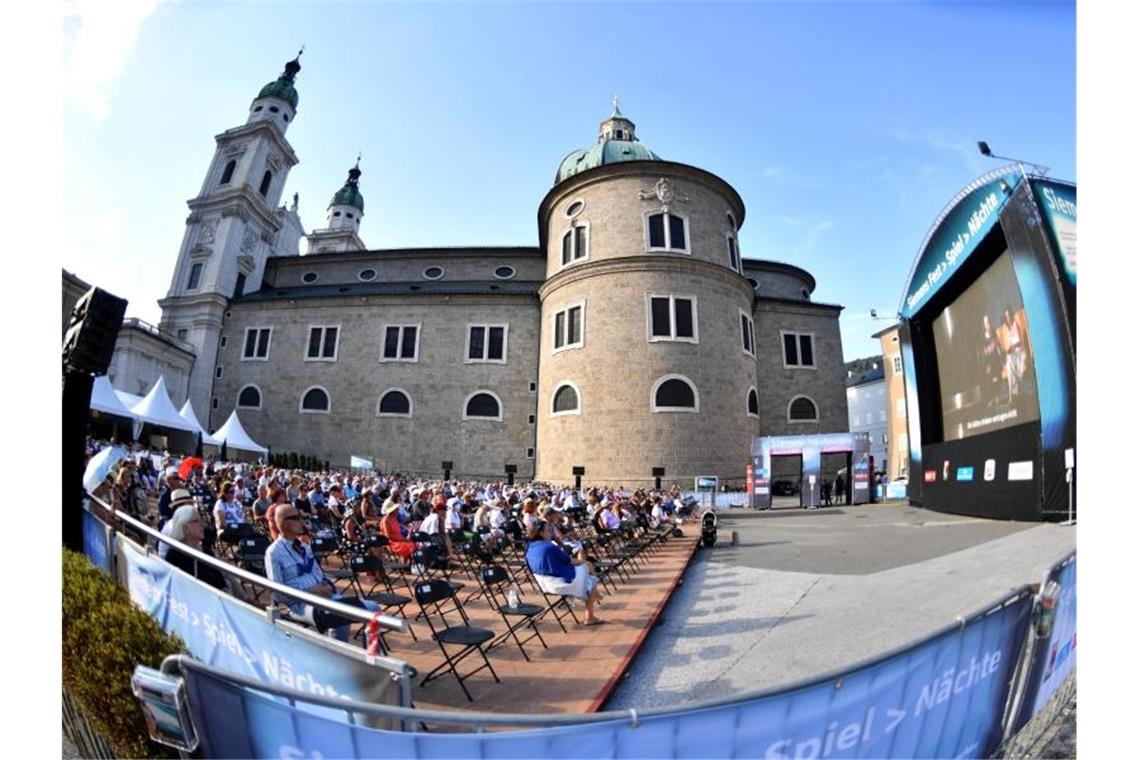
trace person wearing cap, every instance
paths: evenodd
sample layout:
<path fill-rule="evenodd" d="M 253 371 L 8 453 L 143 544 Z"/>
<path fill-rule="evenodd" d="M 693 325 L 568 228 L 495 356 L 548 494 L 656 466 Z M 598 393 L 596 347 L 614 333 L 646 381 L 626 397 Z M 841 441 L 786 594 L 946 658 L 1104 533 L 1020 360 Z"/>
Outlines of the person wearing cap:
<path fill-rule="evenodd" d="M 172 490 L 168 505 L 170 516 L 164 523 L 160 530 L 164 535 L 172 536 L 169 526 L 175 512 L 180 508 L 184 506 L 192 506 L 197 508 L 197 502 L 189 490 L 182 488 Z M 170 545 L 159 541 L 158 550 L 159 557 L 165 558 Z M 198 541 L 200 546 L 201 540 Z"/>
<path fill-rule="evenodd" d="M 583 624 L 587 626 L 599 625 L 606 622 L 594 615 L 594 607 L 601 598 L 601 590 L 592 566 L 587 559 L 584 548 L 580 548 L 573 558 L 554 541 L 554 530 L 551 524 L 540 520 L 527 533 L 529 543 L 526 553 L 526 560 L 540 588 L 545 593 L 572 597 L 584 600 L 586 613 L 586 618 Z"/>
<path fill-rule="evenodd" d="M 165 471 L 165 489 L 160 493 L 158 501 L 159 525 L 160 529 L 173 515 L 174 508 L 171 506 L 172 492 L 176 490 L 185 488 L 185 484 L 177 468 L 173 466 L 168 466 Z"/>

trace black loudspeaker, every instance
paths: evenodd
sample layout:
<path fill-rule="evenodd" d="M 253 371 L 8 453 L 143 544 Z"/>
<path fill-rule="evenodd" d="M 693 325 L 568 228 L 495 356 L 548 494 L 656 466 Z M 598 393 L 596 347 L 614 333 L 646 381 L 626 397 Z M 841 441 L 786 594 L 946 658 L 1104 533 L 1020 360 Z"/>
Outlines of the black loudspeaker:
<path fill-rule="evenodd" d="M 63 369 L 97 376 L 106 374 L 110 364 L 117 336 L 121 327 L 127 304 L 126 300 L 115 296 L 94 286 L 75 305 L 63 343 Z"/>

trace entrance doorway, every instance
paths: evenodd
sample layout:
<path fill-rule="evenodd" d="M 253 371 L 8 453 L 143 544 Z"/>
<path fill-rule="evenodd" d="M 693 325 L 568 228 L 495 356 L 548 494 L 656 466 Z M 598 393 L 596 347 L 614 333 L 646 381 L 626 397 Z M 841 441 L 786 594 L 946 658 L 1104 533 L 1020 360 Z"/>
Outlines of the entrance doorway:
<path fill-rule="evenodd" d="M 852 455 L 850 451 L 824 453 L 821 457 L 821 477 L 828 486 L 831 505 L 851 505 L 851 487 L 850 476 L 852 461 Z M 821 503 L 826 504 L 828 500 L 824 499 Z M 836 488 L 841 485 L 841 490 Z"/>

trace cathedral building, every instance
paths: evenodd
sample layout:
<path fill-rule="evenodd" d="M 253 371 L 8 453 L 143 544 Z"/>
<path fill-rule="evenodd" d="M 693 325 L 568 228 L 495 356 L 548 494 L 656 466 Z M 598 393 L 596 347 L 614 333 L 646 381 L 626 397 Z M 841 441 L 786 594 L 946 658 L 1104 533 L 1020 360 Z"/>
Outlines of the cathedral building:
<path fill-rule="evenodd" d="M 583 468 L 585 482 L 635 485 L 652 481 L 654 468 L 662 468 L 667 483 L 705 475 L 741 481 L 753 436 L 845 431 L 848 426 L 838 306 L 812 302 L 815 278 L 795 265 L 744 257 L 737 238 L 746 214 L 743 200 L 728 182 L 703 169 L 662 158 L 639 141 L 635 125 L 615 104 L 591 146 L 571 152 L 558 164 L 553 185 L 539 203 L 537 246 L 373 249 L 360 238 L 365 209 L 359 161 L 329 203 L 323 227 L 305 234 L 296 206 L 283 203 L 289 171 L 299 161 L 286 135 L 298 112 L 297 59 L 253 98 L 245 124 L 217 135 L 215 156 L 191 208 L 158 328 L 194 349 L 184 393 L 211 431 L 236 410 L 250 436 L 275 450 L 309 453 L 345 466 L 353 455 L 371 459 L 379 469 L 438 475 L 448 461 L 457 477 L 499 477 L 513 464 L 519 477 L 569 483 L 575 468 Z"/>

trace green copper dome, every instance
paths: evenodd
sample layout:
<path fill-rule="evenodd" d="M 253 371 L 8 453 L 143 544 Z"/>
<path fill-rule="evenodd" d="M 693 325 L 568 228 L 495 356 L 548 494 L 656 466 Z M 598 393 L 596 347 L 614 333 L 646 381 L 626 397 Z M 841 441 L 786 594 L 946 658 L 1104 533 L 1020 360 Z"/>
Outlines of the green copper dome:
<path fill-rule="evenodd" d="M 258 98 L 274 97 L 287 101 L 296 111 L 299 101 L 299 97 L 294 85 L 295 77 L 301 68 L 299 61 L 300 52 L 296 58 L 287 63 L 283 72 L 278 79 L 265 85 L 258 94 Z"/>
<path fill-rule="evenodd" d="M 613 113 L 601 122 L 598 141 L 595 145 L 571 152 L 561 163 L 556 174 L 555 185 L 576 174 L 600 166 L 629 161 L 663 160 L 636 139 L 634 123 L 621 113 L 615 96 Z"/>
<path fill-rule="evenodd" d="M 359 190 L 358 184 L 359 178 L 362 173 L 357 164 L 353 169 L 349 170 L 348 177 L 343 187 L 336 192 L 332 198 L 329 206 L 342 205 L 354 206 L 363 214 L 364 208 L 364 202 L 363 197 Z"/>

